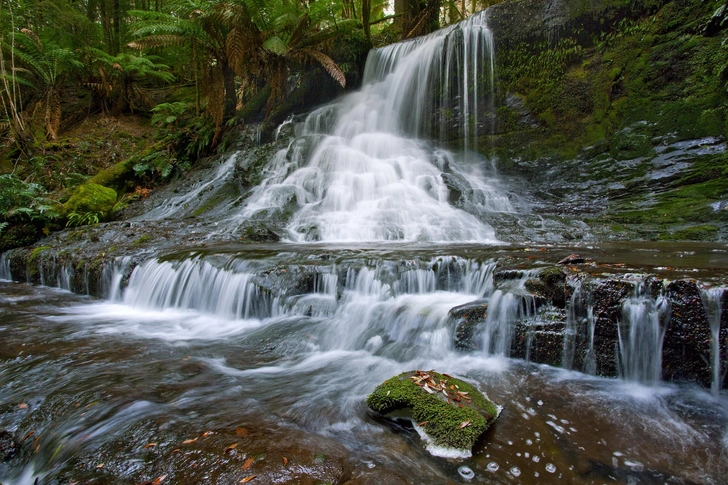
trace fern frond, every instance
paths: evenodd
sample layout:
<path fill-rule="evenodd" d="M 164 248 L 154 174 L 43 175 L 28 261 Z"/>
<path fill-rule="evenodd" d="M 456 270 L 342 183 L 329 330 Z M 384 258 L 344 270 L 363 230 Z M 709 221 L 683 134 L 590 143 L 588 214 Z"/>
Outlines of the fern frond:
<path fill-rule="evenodd" d="M 309 56 L 319 62 L 332 77 L 335 80 L 344 88 L 346 85 L 346 79 L 343 71 L 330 57 L 318 51 L 311 49 L 301 49 L 300 52 Z"/>

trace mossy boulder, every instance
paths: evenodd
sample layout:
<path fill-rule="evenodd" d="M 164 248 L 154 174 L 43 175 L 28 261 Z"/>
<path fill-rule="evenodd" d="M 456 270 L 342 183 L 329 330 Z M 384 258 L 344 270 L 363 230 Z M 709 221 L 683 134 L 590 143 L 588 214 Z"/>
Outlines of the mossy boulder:
<path fill-rule="evenodd" d="M 492 424 L 499 414 L 499 408 L 475 387 L 459 379 L 432 371 L 417 370 L 404 373 L 389 379 L 376 387 L 373 393 L 368 396 L 367 404 L 370 409 L 384 415 L 403 410 L 407 411 L 412 420 L 429 436 L 435 446 L 469 451 L 482 433 Z"/>
<path fill-rule="evenodd" d="M 117 192 L 113 189 L 94 183 L 86 183 L 77 187 L 69 199 L 64 205 L 64 210 L 65 214 L 76 213 L 82 214 L 87 213 L 95 213 L 105 217 L 110 214 L 117 200 Z"/>

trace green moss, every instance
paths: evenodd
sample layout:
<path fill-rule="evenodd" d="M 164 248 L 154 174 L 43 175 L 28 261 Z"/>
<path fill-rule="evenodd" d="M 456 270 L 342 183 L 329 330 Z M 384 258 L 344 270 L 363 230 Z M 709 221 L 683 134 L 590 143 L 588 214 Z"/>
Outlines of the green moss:
<path fill-rule="evenodd" d="M 411 377 L 424 374 L 420 371 L 402 373 L 386 381 L 377 387 L 367 398 L 367 404 L 372 410 L 383 414 L 402 409 L 409 410 L 414 421 L 418 423 L 433 440 L 436 445 L 461 449 L 470 449 L 478 438 L 498 416 L 498 408 L 473 386 L 461 380 L 431 371 L 426 373 L 434 383 L 441 383 L 444 379 L 450 397 L 457 396 L 459 392 L 465 393 L 471 400 L 462 399 L 458 402 L 451 398 L 449 402 L 442 392 L 429 393 L 415 383 Z"/>
<path fill-rule="evenodd" d="M 133 242 L 133 244 L 138 245 L 146 243 L 150 241 L 151 240 L 151 236 L 147 234 L 141 235 L 138 239 Z"/>
<path fill-rule="evenodd" d="M 659 236 L 659 240 L 674 241 L 686 240 L 697 241 L 714 240 L 719 230 L 718 226 L 710 225 L 699 225 L 678 230 L 674 232 L 664 233 Z"/>
<path fill-rule="evenodd" d="M 31 266 L 40 254 L 42 252 L 52 248 L 49 246 L 39 246 L 41 247 L 34 248 L 30 254 L 28 260 L 28 265 Z"/>
<path fill-rule="evenodd" d="M 118 191 L 123 191 L 129 181 L 133 180 L 135 176 L 134 167 L 136 158 L 132 158 L 125 160 L 103 170 L 88 180 L 88 183 L 96 184 L 115 189 Z"/>
<path fill-rule="evenodd" d="M 96 213 L 105 216 L 109 215 L 113 209 L 117 199 L 117 194 L 115 190 L 95 183 L 85 183 L 76 188 L 70 198 L 64 205 L 64 210 L 66 214 L 75 213 L 83 214 L 88 213 Z"/>

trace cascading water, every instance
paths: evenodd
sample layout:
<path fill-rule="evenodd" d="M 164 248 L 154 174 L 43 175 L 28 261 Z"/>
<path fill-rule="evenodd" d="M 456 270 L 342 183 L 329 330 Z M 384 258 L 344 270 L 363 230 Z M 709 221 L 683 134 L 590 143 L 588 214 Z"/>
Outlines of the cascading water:
<path fill-rule="evenodd" d="M 622 321 L 618 327 L 622 375 L 626 380 L 655 386 L 661 379 L 662 367 L 662 348 L 665 331 L 666 318 L 669 314 L 670 308 L 669 301 L 663 296 L 653 297 L 645 292 L 644 284 L 637 284 L 633 295 L 622 305 Z"/>
<path fill-rule="evenodd" d="M 7 258 L 5 252 L 0 255 L 0 280 L 10 281 L 12 277 L 10 269 L 9 261 Z"/>
<path fill-rule="evenodd" d="M 444 150 L 433 148 L 425 139 L 433 137 L 461 137 L 468 145 L 476 135 L 493 97 L 478 86 L 487 85 L 492 89 L 493 67 L 492 36 L 487 28 L 485 13 L 480 13 L 459 24 L 427 36 L 371 51 L 368 59 L 362 89 L 309 115 L 304 124 L 302 136 L 291 145 L 283 157 L 279 154 L 273 160 L 278 168 L 254 193 L 243 211 L 225 225 L 234 227 L 244 220 L 294 212 L 286 229 L 291 241 L 359 242 L 364 241 L 435 241 L 497 243 L 493 228 L 481 220 L 484 214 L 515 211 L 507 194 L 499 188 L 497 179 L 484 173 L 484 163 L 473 163 Z M 443 176 L 457 180 L 468 199 L 468 213 L 449 204 L 449 189 Z"/>
<path fill-rule="evenodd" d="M 711 332 L 711 360 L 712 374 L 711 391 L 716 397 L 720 392 L 724 376 L 721 367 L 721 348 L 720 341 L 721 319 L 723 310 L 722 305 L 722 301 L 723 295 L 727 288 L 715 288 L 703 289 L 701 292 L 701 299 L 705 308 Z"/>

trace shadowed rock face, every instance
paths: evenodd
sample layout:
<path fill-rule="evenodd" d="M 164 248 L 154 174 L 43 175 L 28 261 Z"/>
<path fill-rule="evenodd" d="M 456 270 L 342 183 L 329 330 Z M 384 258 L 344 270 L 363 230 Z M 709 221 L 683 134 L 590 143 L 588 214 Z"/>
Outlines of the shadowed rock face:
<path fill-rule="evenodd" d="M 620 335 L 624 344 L 630 330 L 628 317 L 624 313 L 625 303 L 639 292 L 642 298 L 656 300 L 664 295 L 669 305 L 669 310 L 659 323 L 664 335 L 662 343 L 662 379 L 670 381 L 691 381 L 710 388 L 713 378 L 711 332 L 698 281 L 686 279 L 667 282 L 656 277 L 594 278 L 577 272 L 567 278 L 568 269 L 550 268 L 525 282 L 525 287 L 539 303 L 533 315 L 513 322 L 513 338 L 510 349 L 510 356 L 538 363 L 567 367 L 607 377 L 621 376 L 624 371 Z M 486 323 L 488 300 L 479 300 L 452 309 L 449 314 L 453 322 L 455 347 L 462 351 L 481 350 L 482 333 Z M 721 375 L 725 376 L 728 347 L 728 312 L 722 311 L 720 325 Z M 523 271 L 502 270 L 495 273 L 496 286 L 503 288 L 508 287 L 508 281 L 523 278 Z M 728 291 L 722 294 L 722 309 L 728 304 Z M 570 299 L 575 292 L 579 292 L 579 299 Z M 572 355 L 563 355 L 567 346 Z M 569 318 L 574 320 L 569 330 Z"/>
<path fill-rule="evenodd" d="M 669 283 L 666 288 L 666 293 L 671 305 L 671 315 L 666 329 L 663 350 L 663 377 L 668 380 L 683 380 L 696 381 L 709 388 L 712 379 L 711 360 L 711 333 L 705 309 L 700 298 L 700 292 L 696 282 L 692 280 L 680 280 Z"/>

